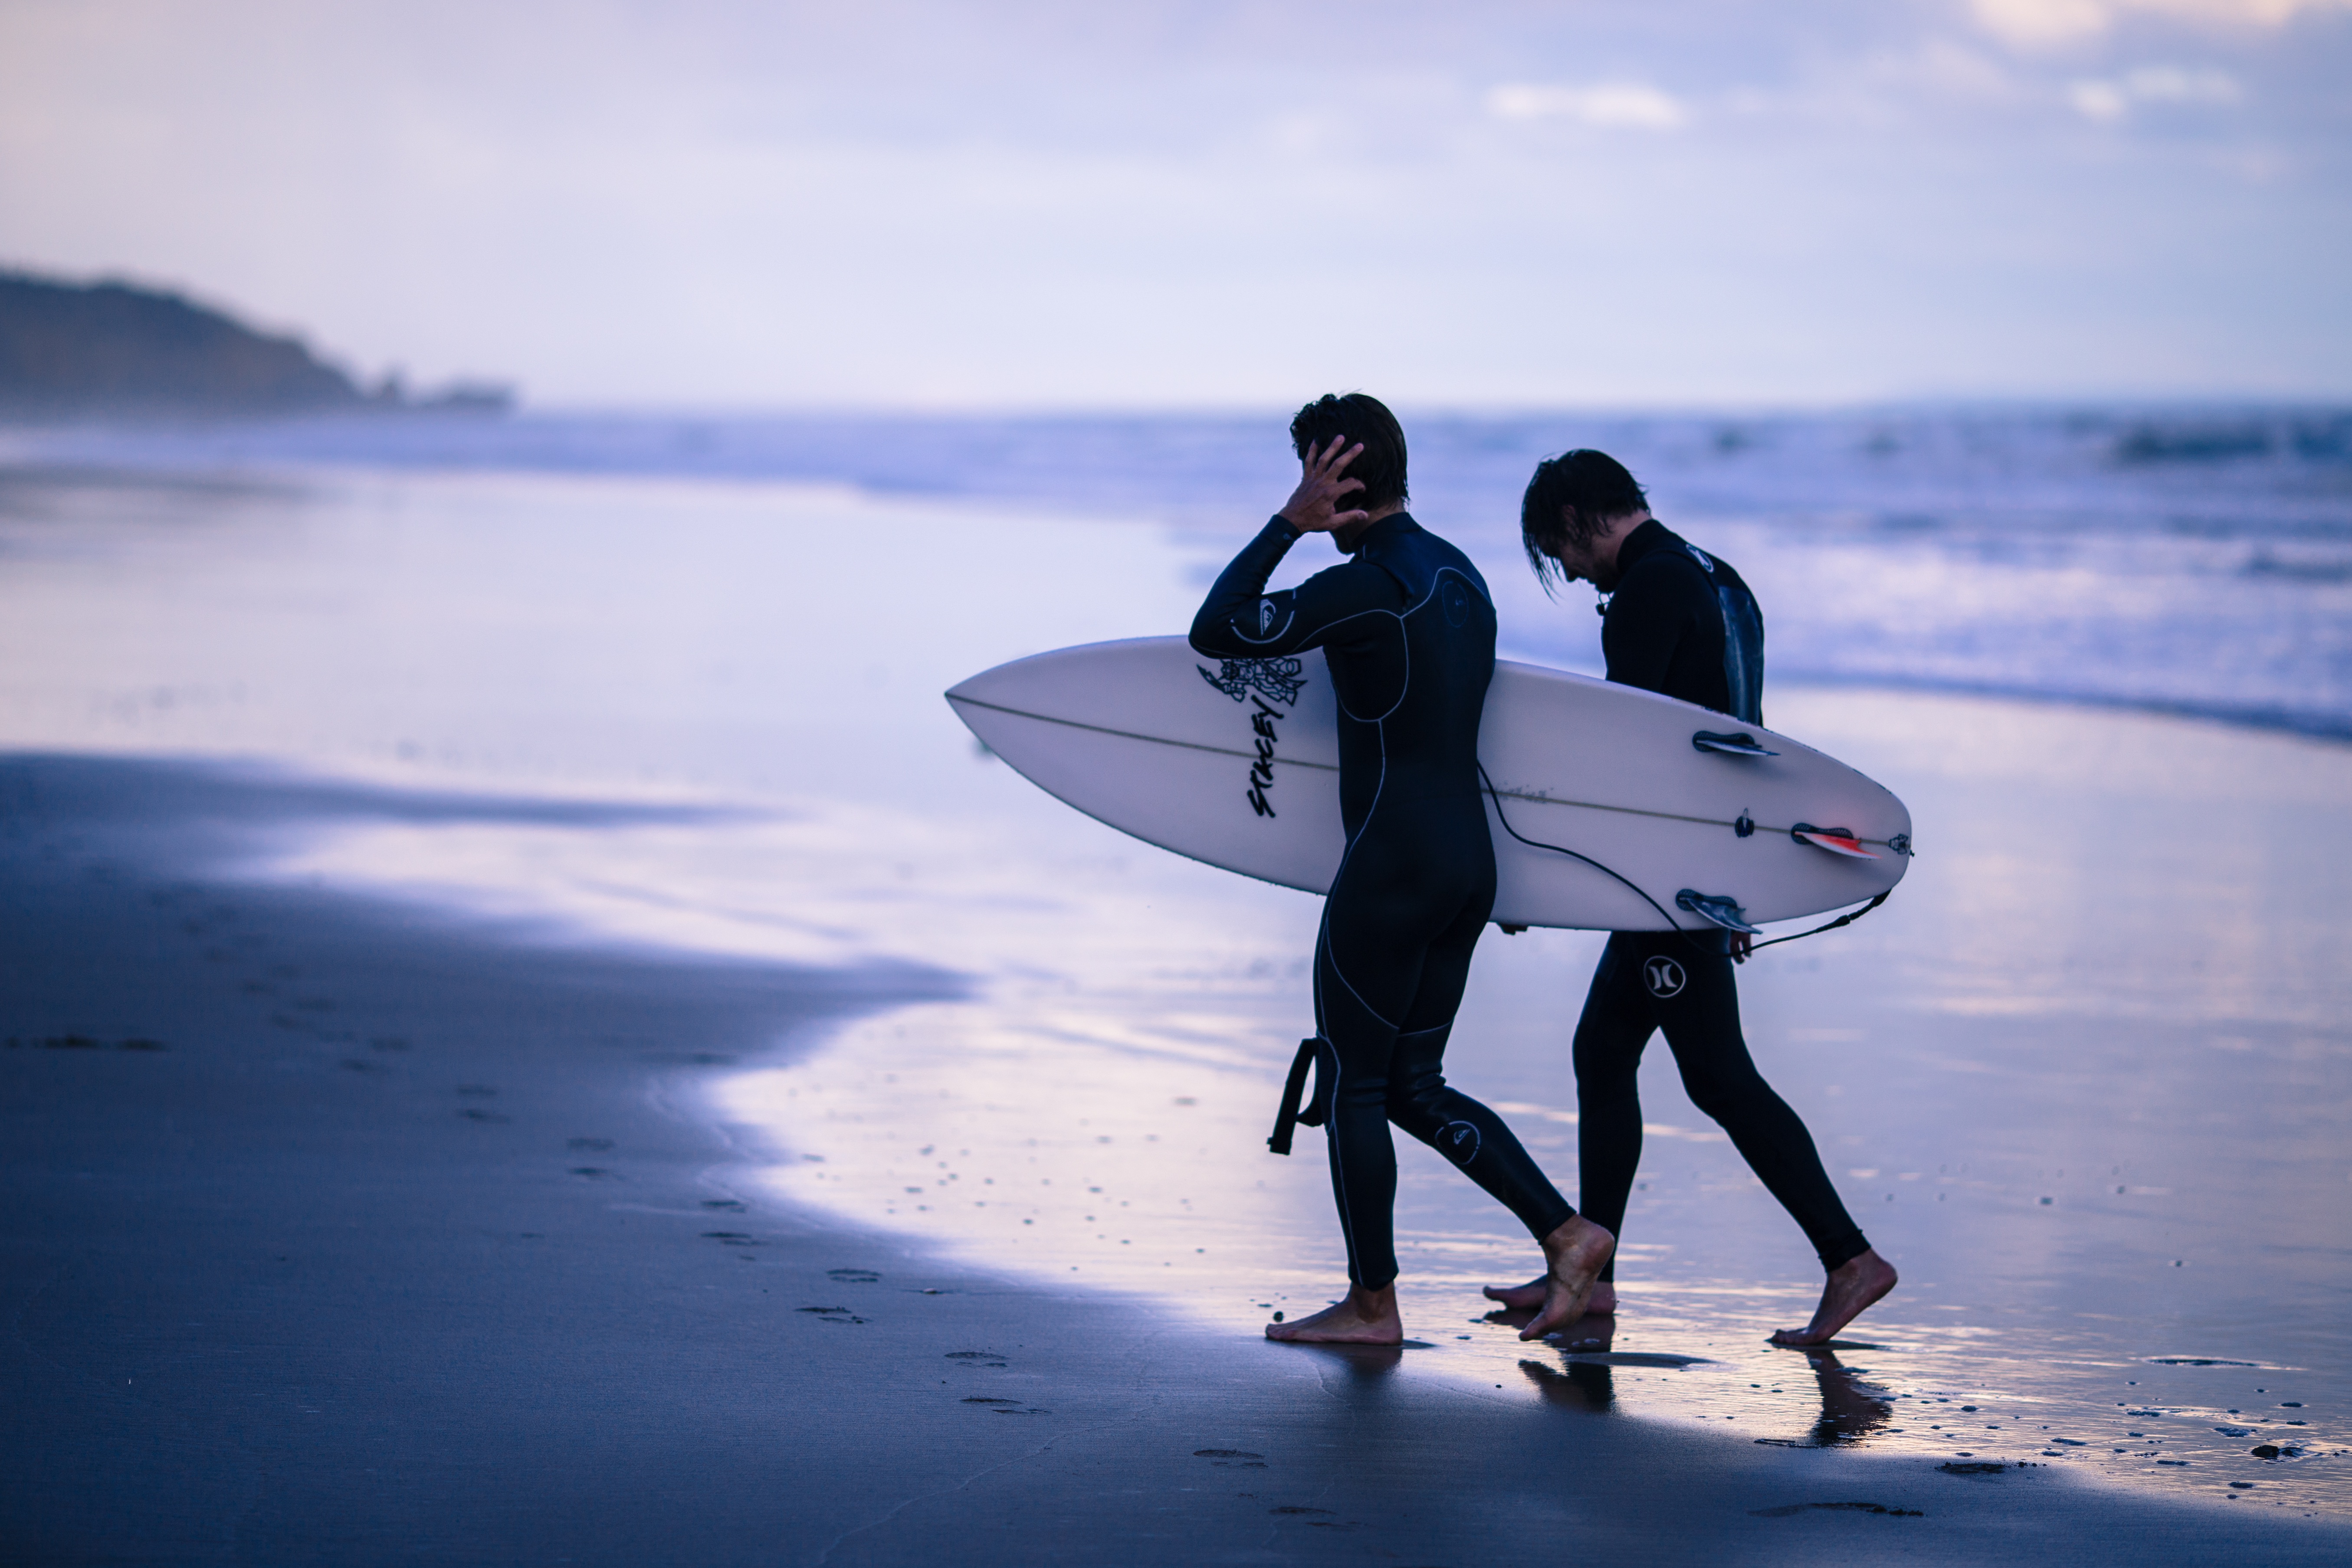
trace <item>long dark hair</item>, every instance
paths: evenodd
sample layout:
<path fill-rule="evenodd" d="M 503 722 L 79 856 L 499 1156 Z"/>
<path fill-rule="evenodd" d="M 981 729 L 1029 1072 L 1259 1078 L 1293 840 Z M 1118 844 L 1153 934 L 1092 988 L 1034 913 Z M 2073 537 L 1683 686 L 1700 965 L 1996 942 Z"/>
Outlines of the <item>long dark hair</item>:
<path fill-rule="evenodd" d="M 1621 463 L 1596 449 L 1573 449 L 1539 462 L 1523 495 L 1521 520 L 1523 547 L 1533 570 L 1549 595 L 1565 581 L 1553 553 L 1562 545 L 1587 543 L 1617 520 L 1647 510 L 1647 494 Z"/>
<path fill-rule="evenodd" d="M 1409 500 L 1406 442 L 1400 425 L 1391 411 L 1377 399 L 1359 392 L 1343 395 L 1328 395 L 1302 407 L 1289 426 L 1296 454 L 1304 459 L 1310 447 L 1323 447 L 1335 437 L 1344 437 L 1344 447 L 1360 442 L 1365 448 L 1344 471 L 1342 478 L 1362 480 L 1363 489 L 1347 497 L 1342 508 L 1371 511 Z"/>

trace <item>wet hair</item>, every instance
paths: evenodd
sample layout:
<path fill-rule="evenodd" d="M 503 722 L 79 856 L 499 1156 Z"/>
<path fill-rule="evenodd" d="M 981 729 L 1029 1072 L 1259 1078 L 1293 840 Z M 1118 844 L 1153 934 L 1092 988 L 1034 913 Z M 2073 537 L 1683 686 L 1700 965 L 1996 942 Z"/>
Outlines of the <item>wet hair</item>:
<path fill-rule="evenodd" d="M 1303 461 L 1310 447 L 1325 448 L 1335 436 L 1344 437 L 1342 449 L 1360 442 L 1365 449 L 1344 469 L 1340 478 L 1362 480 L 1363 489 L 1350 492 L 1340 503 L 1343 510 L 1374 510 L 1408 500 L 1406 442 L 1399 422 L 1386 406 L 1367 394 L 1354 393 L 1327 395 L 1302 407 L 1290 424 L 1294 450 Z"/>
<path fill-rule="evenodd" d="M 1648 510 L 1648 498 L 1630 471 L 1610 456 L 1594 449 L 1574 449 L 1539 462 L 1524 493 L 1521 516 L 1523 547 L 1538 579 L 1549 594 L 1563 578 L 1553 552 L 1564 545 L 1583 545 L 1616 521 Z"/>

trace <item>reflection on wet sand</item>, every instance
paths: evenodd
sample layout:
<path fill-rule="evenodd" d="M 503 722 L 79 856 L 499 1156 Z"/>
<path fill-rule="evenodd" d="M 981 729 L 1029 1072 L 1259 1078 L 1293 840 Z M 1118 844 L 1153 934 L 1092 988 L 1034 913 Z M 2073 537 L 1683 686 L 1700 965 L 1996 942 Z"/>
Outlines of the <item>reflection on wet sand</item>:
<path fill-rule="evenodd" d="M 0 524 L 14 563 L 0 589 L 0 728 L 18 748 L 259 752 L 383 783 L 670 802 L 636 818 L 538 813 L 449 822 L 389 812 L 361 831 L 302 840 L 255 876 L 310 879 L 680 948 L 830 963 L 906 957 L 959 972 L 963 998 L 861 1019 L 789 1067 L 750 1060 L 714 1094 L 740 1152 L 713 1198 L 783 1197 L 1013 1272 L 1150 1298 L 1254 1339 L 1268 1310 L 1313 1310 L 1343 1278 L 1321 1152 L 1263 1152 L 1281 1072 L 1306 1019 L 1315 901 L 1175 860 L 1076 816 L 971 749 L 937 692 L 971 669 L 1038 646 L 1177 626 L 1197 598 L 1150 531 L 993 519 L 807 493 L 425 479 L 320 483 L 316 494 L 229 509 L 216 528 L 76 534 L 95 554 L 37 550 L 27 524 Z M 1760 1066 L 1818 1135 L 1834 1180 L 1906 1282 L 1808 1382 L 1764 1337 L 1810 1310 L 1820 1276 L 1792 1226 L 1663 1068 L 1643 1089 L 1656 1118 L 1620 1256 L 1623 1307 L 1601 1344 L 1530 1352 L 1478 1296 L 1484 1281 L 1527 1276 L 1535 1248 L 1442 1160 L 1405 1142 L 1397 1203 L 1405 1325 L 1433 1348 L 1328 1363 L 1346 1379 L 1452 1378 L 1516 1396 L 1950 1460 L 2065 1462 L 2142 1484 L 2352 1510 L 2340 1289 L 2347 1250 L 2342 1129 L 2352 1111 L 2352 924 L 2329 919 L 2347 852 L 2352 750 L 2160 719 L 1902 693 L 1783 687 L 1774 723 L 1885 780 L 1913 806 L 1921 855 L 1901 895 L 1864 923 L 1765 955 L 1742 972 L 1743 1018 Z M 1448 1065 L 1465 1091 L 1528 1118 L 1529 1149 L 1565 1184 L 1577 1168 L 1568 1030 L 1599 939 L 1542 931 L 1482 943 Z M 775 582 L 856 580 L 885 534 L 908 561 L 954 561 L 953 573 L 910 573 L 890 601 L 816 594 L 778 616 Z M 520 629 L 506 594 L 451 600 L 448 584 L 513 582 L 525 568 L 544 613 Z M 891 662 L 841 680 L 842 647 L 887 642 Z M 996 605 L 1056 605 L 1053 625 L 1010 624 Z M 677 607 L 692 603 L 697 639 L 681 650 Z"/>
<path fill-rule="evenodd" d="M 1861 1382 L 1855 1373 L 1842 1364 L 1833 1352 L 1824 1349 L 1802 1351 L 1813 1373 L 1822 1400 L 1822 1411 L 1808 1439 L 1793 1446 L 1825 1447 L 1856 1441 L 1891 1421 L 1893 1410 L 1882 1389 Z"/>
<path fill-rule="evenodd" d="M 1614 1337 L 1615 1321 L 1612 1315 L 1586 1315 L 1561 1333 L 1551 1336 L 1548 1343 L 1556 1350 L 1563 1364 L 1559 1368 L 1531 1357 L 1521 1357 L 1517 1367 L 1547 1403 L 1565 1408 L 1605 1413 L 1614 1408 L 1616 1397 L 1608 1354 Z M 1506 1309 L 1487 1314 L 1487 1321 L 1514 1331 L 1524 1328 L 1533 1316 L 1532 1309 Z"/>
<path fill-rule="evenodd" d="M 1335 1376 L 1344 1384 L 1367 1388 L 1388 1379 L 1403 1363 L 1408 1351 L 1433 1349 L 1426 1342 L 1408 1341 L 1397 1345 L 1358 1345 L 1308 1342 L 1284 1342 L 1287 1347 L 1329 1365 L 1324 1378 L 1328 1387 Z"/>
<path fill-rule="evenodd" d="M 1618 1369 L 1637 1367 L 1676 1371 L 1721 1364 L 1703 1356 L 1613 1350 L 1618 1324 L 1614 1316 L 1587 1316 L 1566 1332 L 1549 1337 L 1549 1345 L 1558 1363 L 1524 1356 L 1517 1363 L 1528 1383 L 1548 1404 L 1569 1409 L 1604 1413 L 1617 1409 L 1619 1394 L 1614 1380 Z M 1758 1436 L 1755 1442 L 1774 1447 L 1822 1447 L 1855 1443 L 1890 1422 L 1894 1411 L 1884 1389 L 1864 1382 L 1830 1350 L 1803 1350 L 1820 1396 L 1820 1411 L 1809 1433 L 1801 1437 Z M 1517 1331 L 1533 1316 L 1527 1309 L 1489 1312 L 1487 1321 Z M 1758 1383 L 1749 1387 L 1772 1395 L 1781 1394 L 1783 1387 Z"/>

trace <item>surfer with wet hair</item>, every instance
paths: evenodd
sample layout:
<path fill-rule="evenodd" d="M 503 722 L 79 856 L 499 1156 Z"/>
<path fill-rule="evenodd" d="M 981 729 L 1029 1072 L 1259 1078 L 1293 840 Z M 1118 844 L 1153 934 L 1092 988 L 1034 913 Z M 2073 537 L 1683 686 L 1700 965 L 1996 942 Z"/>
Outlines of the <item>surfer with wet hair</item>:
<path fill-rule="evenodd" d="M 1589 1216 L 1620 1233 L 1643 1142 L 1636 1072 L 1649 1037 L 1663 1029 L 1692 1103 L 1724 1127 L 1743 1157 L 1815 1247 L 1828 1278 L 1817 1310 L 1807 1327 L 1773 1333 L 1776 1345 L 1822 1345 L 1896 1285 L 1896 1271 L 1869 1244 L 1839 1198 L 1803 1122 L 1758 1073 L 1740 1032 L 1734 963 L 1744 960 L 1751 938 L 1730 931 L 1613 932 L 1596 969 L 1572 1044 L 1579 1100 L 1580 1189 Z M 1629 471 L 1605 453 L 1583 448 L 1539 463 L 1522 500 L 1522 539 L 1530 563 L 1545 587 L 1588 579 L 1604 598 L 1602 644 L 1609 679 L 1679 699 L 1761 726 L 1762 618 L 1752 594 L 1729 564 L 1680 538 L 1651 515 L 1646 494 Z M 1547 1300 L 1544 1279 L 1522 1287 L 1486 1289 L 1486 1297 L 1519 1308 Z M 1611 1315 L 1616 1307 L 1613 1258 L 1601 1273 L 1587 1310 Z"/>
<path fill-rule="evenodd" d="M 1270 1339 L 1309 1342 L 1400 1343 L 1392 1217 L 1397 1168 L 1390 1122 L 1430 1145 L 1513 1212 L 1542 1247 L 1547 1273 L 1528 1289 L 1538 1313 L 1520 1337 L 1531 1340 L 1576 1321 L 1614 1245 L 1610 1232 L 1576 1214 L 1496 1113 L 1445 1084 L 1441 1063 L 1476 942 L 1492 910 L 1496 872 L 1475 759 L 1479 722 L 1493 668 L 1496 621 L 1486 584 L 1465 554 L 1420 527 L 1408 512 L 1405 438 L 1392 414 L 1375 399 L 1355 393 L 1307 405 L 1290 426 L 1303 477 L 1288 500 L 1217 579 L 1193 623 L 1190 642 L 1199 653 L 1228 661 L 1263 660 L 1322 647 L 1338 704 L 1340 798 L 1346 848 L 1327 900 L 1313 965 L 1317 1037 L 1303 1044 L 1270 1146 L 1287 1153 L 1293 1120 L 1325 1127 L 1332 1185 L 1349 1261 L 1349 1292 L 1327 1310 L 1265 1330 Z M 1289 549 L 1307 532 L 1327 532 L 1350 559 L 1287 591 L 1267 593 L 1265 584 Z M 1297 1097 L 1311 1062 L 1315 1093 L 1302 1110 Z"/>

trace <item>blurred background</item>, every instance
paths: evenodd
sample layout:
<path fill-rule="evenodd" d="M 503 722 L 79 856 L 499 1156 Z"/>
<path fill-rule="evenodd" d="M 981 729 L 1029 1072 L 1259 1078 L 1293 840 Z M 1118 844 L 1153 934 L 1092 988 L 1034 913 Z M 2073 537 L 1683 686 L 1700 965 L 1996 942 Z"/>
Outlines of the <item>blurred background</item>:
<path fill-rule="evenodd" d="M 2352 0 L 1856 0 L 1354 5 L 138 4 L 0 0 L 0 746 L 362 777 L 384 787 L 724 804 L 654 825 L 304 821 L 221 871 L 650 947 L 824 963 L 912 958 L 969 977 L 967 1000 L 908 1007 L 713 1085 L 714 1113 L 768 1128 L 783 1197 L 1069 1283 L 1156 1293 L 1239 1331 L 1339 1277 L 1320 1162 L 1255 1153 L 1303 1020 L 1315 901 L 1175 860 L 1076 816 L 976 752 L 938 693 L 980 668 L 1059 645 L 1180 630 L 1213 572 L 1288 491 L 1287 413 L 1323 391 L 1367 389 L 1404 416 L 1417 516 L 1467 548 L 1495 586 L 1507 655 L 1598 671 L 1590 600 L 1542 595 L 1517 554 L 1517 495 L 1537 458 L 1578 445 L 1623 458 L 1668 523 L 1739 566 L 1770 627 L 1767 721 L 1873 773 L 1911 804 L 1921 853 L 1899 896 L 1864 925 L 1758 959 L 1743 978 L 1748 1037 L 1906 1286 L 1868 1324 L 1867 1364 L 1750 1382 L 1762 1330 L 1801 1319 L 1818 1282 L 1800 1240 L 1657 1058 L 1643 1078 L 1653 1150 L 1629 1229 L 1620 1349 L 1668 1357 L 1610 1389 L 1452 1330 L 1417 1365 L 1662 1420 L 1756 1420 L 1799 1440 L 2046 1456 L 2140 1484 L 2217 1489 L 2242 1471 L 2311 1507 L 2348 1510 L 2352 936 L 2340 912 L 2352 762 Z M 1576 1169 L 1566 1040 L 1600 938 L 1539 931 L 1484 946 L 1451 1068 L 1509 1112 L 1566 1188 Z M 1403 1248 L 1413 1331 L 1478 1319 L 1477 1283 L 1531 1273 L 1525 1246 L 1434 1156 L 1406 1149 Z M 2002 1421 L 1962 1437 L 1901 1407 L 1967 1397 Z M 1026 1206 L 941 1192 L 1019 1183 Z"/>
<path fill-rule="evenodd" d="M 495 372 L 550 405 L 1284 406 L 1323 384 L 1366 386 L 1410 405 L 1801 404 L 1916 397 L 2341 397 L 2352 360 L 2341 260 L 2352 248 L 2347 77 L 2352 13 L 2340 0 L 1833 0 L 1795 8 L 1741 0 L 1310 6 L 1284 4 L 696 5 L 6 3 L 0 16 L 0 250 L 16 267 L 163 281 L 308 332 L 371 374 L 396 364 L 423 382 Z"/>

